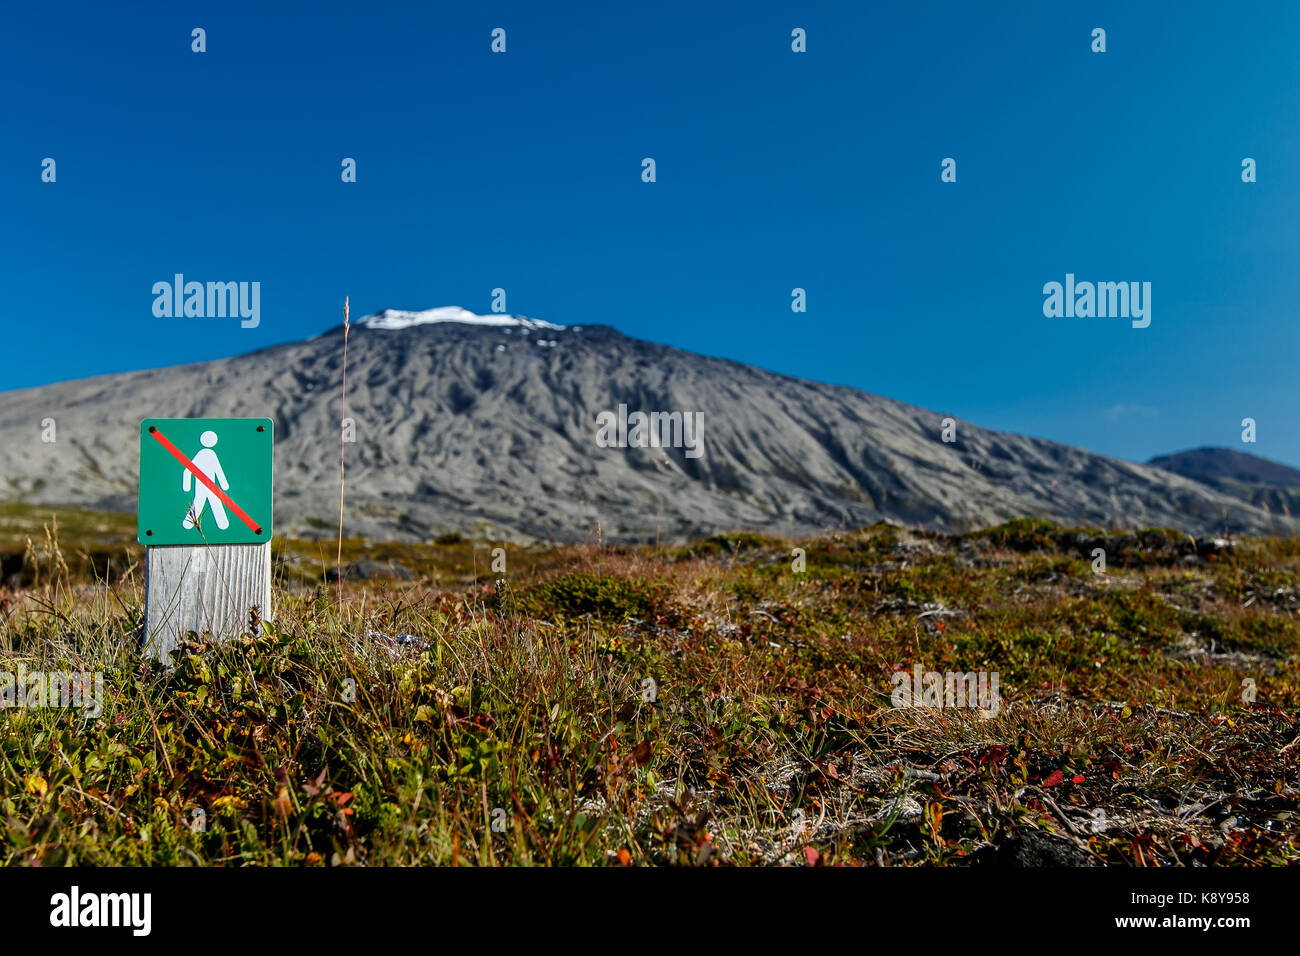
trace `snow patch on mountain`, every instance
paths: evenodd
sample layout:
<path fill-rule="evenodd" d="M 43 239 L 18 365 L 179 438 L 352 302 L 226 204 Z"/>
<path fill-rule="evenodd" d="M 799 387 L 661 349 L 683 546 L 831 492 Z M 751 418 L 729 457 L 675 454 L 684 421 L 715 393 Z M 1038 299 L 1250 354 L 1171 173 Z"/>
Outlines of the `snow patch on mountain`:
<path fill-rule="evenodd" d="M 521 327 L 529 329 L 563 330 L 565 326 L 519 316 L 500 314 L 480 315 L 458 306 L 447 306 L 419 311 L 388 309 L 363 317 L 358 322 L 366 328 L 381 330 L 399 330 L 421 325 L 446 323 L 450 322 L 498 327 Z"/>

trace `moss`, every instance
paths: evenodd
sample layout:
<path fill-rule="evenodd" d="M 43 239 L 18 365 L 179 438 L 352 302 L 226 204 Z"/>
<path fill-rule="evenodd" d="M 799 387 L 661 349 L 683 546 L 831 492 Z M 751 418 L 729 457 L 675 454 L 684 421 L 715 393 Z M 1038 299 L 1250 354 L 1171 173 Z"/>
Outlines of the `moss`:
<path fill-rule="evenodd" d="M 1058 528 L 1050 522 L 1037 518 L 1017 518 L 994 527 L 975 532 L 966 536 L 971 539 L 988 541 L 998 547 L 1023 552 L 1038 550 L 1052 550 L 1056 547 Z"/>
<path fill-rule="evenodd" d="M 574 618 L 589 614 L 602 619 L 619 622 L 632 618 L 644 618 L 652 615 L 664 601 L 664 588 L 647 582 L 619 577 L 586 573 L 568 574 L 529 591 L 526 598 L 530 606 L 540 613 Z"/>

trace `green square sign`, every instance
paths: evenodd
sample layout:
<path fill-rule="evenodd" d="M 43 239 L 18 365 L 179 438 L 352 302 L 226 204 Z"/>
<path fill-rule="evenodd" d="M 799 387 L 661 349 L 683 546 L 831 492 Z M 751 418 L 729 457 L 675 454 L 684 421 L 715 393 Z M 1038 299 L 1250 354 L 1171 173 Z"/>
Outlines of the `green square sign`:
<path fill-rule="evenodd" d="M 137 541 L 146 545 L 259 544 L 270 540 L 272 528 L 273 422 L 268 418 L 218 418 L 184 419 L 151 418 L 141 422 L 138 518 Z"/>

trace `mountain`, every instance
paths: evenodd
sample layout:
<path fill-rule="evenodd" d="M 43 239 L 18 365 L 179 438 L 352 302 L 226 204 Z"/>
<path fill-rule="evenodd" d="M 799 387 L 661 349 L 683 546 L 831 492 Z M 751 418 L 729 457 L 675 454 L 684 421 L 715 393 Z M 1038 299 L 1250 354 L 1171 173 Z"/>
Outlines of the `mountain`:
<path fill-rule="evenodd" d="M 1300 489 L 1300 470 L 1261 457 L 1222 447 L 1205 447 L 1152 458 L 1148 464 L 1206 483 L 1229 480 L 1244 484 L 1276 486 Z"/>
<path fill-rule="evenodd" d="M 605 326 L 570 327 L 505 315 L 480 316 L 452 307 L 418 312 L 387 310 L 353 324 L 348 341 L 347 416 L 355 420 L 355 442 L 347 447 L 345 534 L 423 540 L 446 532 L 513 540 L 675 540 L 722 531 L 751 530 L 796 534 L 884 521 L 959 531 L 1024 516 L 1097 526 L 1172 526 L 1196 533 L 1298 533 L 1300 523 L 1202 482 L 1156 467 L 1115 460 L 1060 444 L 957 423 L 955 443 L 941 441 L 944 415 L 846 387 L 819 384 L 631 338 Z M 271 416 L 276 422 L 276 531 L 329 537 L 337 523 L 342 326 L 309 340 L 272 347 L 239 357 L 0 393 L 0 499 L 135 511 L 139 422 L 146 417 Z M 637 412 L 681 412 L 678 447 L 601 447 L 645 436 L 634 420 Z M 41 422 L 56 421 L 56 442 L 41 442 Z M 702 413 L 701 441 L 691 443 L 691 413 Z"/>
<path fill-rule="evenodd" d="M 1222 447 L 1205 447 L 1152 458 L 1148 464 L 1200 482 L 1273 513 L 1287 516 L 1300 515 L 1300 470 L 1253 455 Z"/>

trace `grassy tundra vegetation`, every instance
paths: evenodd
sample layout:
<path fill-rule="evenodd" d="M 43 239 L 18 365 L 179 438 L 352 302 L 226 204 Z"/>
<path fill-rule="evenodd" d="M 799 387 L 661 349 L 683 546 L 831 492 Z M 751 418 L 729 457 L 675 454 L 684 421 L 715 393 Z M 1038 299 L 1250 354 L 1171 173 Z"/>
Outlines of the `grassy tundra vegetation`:
<path fill-rule="evenodd" d="M 1276 865 L 1300 862 L 1297 813 L 1300 681 L 1300 540 L 1201 543 L 1167 531 L 1101 534 L 1024 521 L 961 537 L 877 527 L 794 542 L 743 535 L 715 537 L 688 547 L 509 547 L 503 583 L 490 569 L 492 544 L 448 539 L 422 546 L 345 544 L 345 560 L 369 576 L 345 579 L 343 604 L 326 576 L 336 544 L 278 540 L 274 622 L 252 620 L 246 635 L 218 647 L 195 636 L 168 670 L 142 661 L 136 645 L 143 589 L 130 516 L 35 512 L 12 506 L 0 513 L 0 671 L 103 671 L 106 701 L 97 720 L 73 709 L 9 707 L 0 712 L 0 861 L 7 864 L 328 865 L 451 864 Z M 999 672 L 1002 709 L 990 719 L 971 709 L 891 707 L 892 673 L 923 670 Z M 1092 548 L 1107 549 L 1106 573 L 1094 573 Z M 806 572 L 793 570 L 792 548 L 806 549 Z"/>

